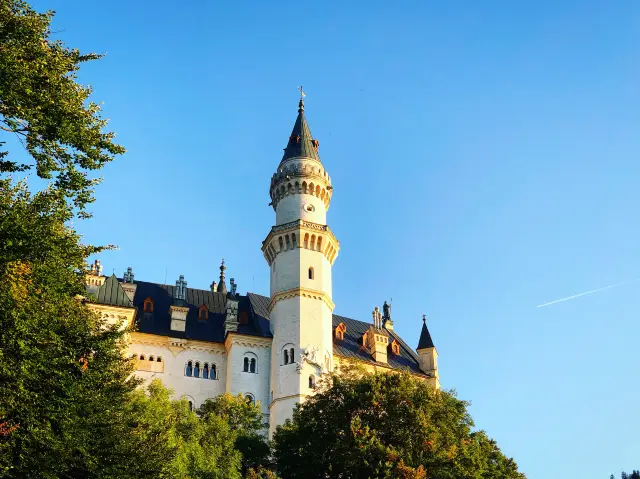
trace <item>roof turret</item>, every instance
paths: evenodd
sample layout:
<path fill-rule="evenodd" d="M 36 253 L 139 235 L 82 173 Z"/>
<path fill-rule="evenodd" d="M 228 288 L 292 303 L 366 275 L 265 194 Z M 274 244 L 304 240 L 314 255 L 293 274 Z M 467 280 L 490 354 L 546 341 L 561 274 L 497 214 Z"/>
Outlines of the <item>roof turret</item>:
<path fill-rule="evenodd" d="M 426 315 L 423 315 L 423 324 L 417 350 L 429 348 L 433 348 L 435 347 L 428 329 L 426 323 Z"/>

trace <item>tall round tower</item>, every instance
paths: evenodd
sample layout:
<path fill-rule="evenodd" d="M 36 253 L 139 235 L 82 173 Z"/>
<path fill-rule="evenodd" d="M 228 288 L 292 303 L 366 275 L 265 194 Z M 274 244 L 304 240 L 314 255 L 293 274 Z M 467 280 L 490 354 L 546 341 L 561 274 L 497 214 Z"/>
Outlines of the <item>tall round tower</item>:
<path fill-rule="evenodd" d="M 332 314 L 333 310 L 331 269 L 339 250 L 339 243 L 325 222 L 333 191 L 330 178 L 318 156 L 319 142 L 312 136 L 304 114 L 304 102 L 302 98 L 299 103 L 298 115 L 280 163 L 271 180 L 270 191 L 271 203 L 276 213 L 276 222 L 262 244 L 262 251 L 270 267 L 270 323 L 273 336 L 270 383 L 270 434 L 291 415 L 296 403 L 301 402 L 312 392 L 316 381 L 322 373 L 331 371 L 333 364 Z"/>

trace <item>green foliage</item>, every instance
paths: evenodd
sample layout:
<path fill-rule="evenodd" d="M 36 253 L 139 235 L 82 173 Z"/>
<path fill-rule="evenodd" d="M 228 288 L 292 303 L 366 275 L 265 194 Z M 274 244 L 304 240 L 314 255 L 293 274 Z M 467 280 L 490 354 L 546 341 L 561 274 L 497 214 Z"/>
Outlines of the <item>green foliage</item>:
<path fill-rule="evenodd" d="M 80 245 L 78 234 L 64 223 L 72 217 L 63 194 L 52 188 L 31 196 L 23 183 L 13 186 L 9 180 L 0 180 L 0 348 L 0 423 L 5 424 L 0 441 L 0 474 L 4 477 L 86 477 L 109 478 L 151 475 L 162 477 L 162 458 L 167 454 L 161 435 L 149 435 L 146 423 L 136 416 L 129 399 L 138 382 L 131 377 L 132 366 L 124 356 L 124 333 L 115 326 L 109 326 L 74 296 L 83 291 L 81 271 L 85 268 L 85 257 L 99 249 Z"/>
<path fill-rule="evenodd" d="M 85 206 L 93 200 L 93 188 L 98 180 L 88 177 L 88 171 L 99 169 L 116 155 L 124 152 L 123 148 L 113 142 L 114 134 L 103 130 L 107 123 L 100 115 L 100 106 L 88 100 L 92 90 L 77 83 L 77 73 L 81 63 L 101 58 L 96 53 L 82 54 L 76 49 L 67 48 L 61 41 L 51 39 L 50 25 L 54 12 L 37 13 L 23 0 L 4 0 L 0 5 L 0 132 L 17 137 L 32 159 L 33 163 L 25 163 L 9 159 L 8 151 L 0 152 L 0 174 L 29 170 L 35 166 L 38 177 L 53 180 L 53 187 L 59 191 L 80 210 L 80 214 L 86 216 Z"/>
<path fill-rule="evenodd" d="M 206 418 L 211 415 L 216 415 L 228 422 L 232 430 L 236 432 L 249 434 L 258 432 L 266 427 L 259 405 L 247 401 L 242 395 L 234 396 L 228 393 L 226 393 L 215 398 L 209 399 L 204 402 L 198 410 L 198 413 L 201 417 Z"/>
<path fill-rule="evenodd" d="M 198 414 L 205 420 L 212 416 L 217 416 L 225 421 L 236 435 L 235 448 L 242 454 L 242 471 L 246 476 L 251 468 L 257 471 L 270 465 L 270 448 L 262 433 L 267 426 L 264 422 L 260 406 L 248 401 L 241 395 L 236 396 L 226 393 L 220 396 L 205 401 L 198 410 Z"/>
<path fill-rule="evenodd" d="M 484 432 L 472 430 L 473 422 L 467 411 L 467 403 L 456 399 L 452 393 L 433 391 L 424 382 L 407 373 L 397 374 L 359 374 L 333 375 L 321 385 L 319 392 L 297 407 L 291 420 L 278 428 L 274 436 L 274 454 L 278 469 L 283 478 L 347 477 L 352 478 L 518 479 L 526 477 L 518 472 L 516 463 L 502 454 L 496 443 L 488 438 Z"/>

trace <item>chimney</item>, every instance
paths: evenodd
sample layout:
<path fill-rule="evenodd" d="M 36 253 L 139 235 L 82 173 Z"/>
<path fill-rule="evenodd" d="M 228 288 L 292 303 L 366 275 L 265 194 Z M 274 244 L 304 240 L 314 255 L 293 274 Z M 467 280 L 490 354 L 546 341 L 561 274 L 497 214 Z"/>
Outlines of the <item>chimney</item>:
<path fill-rule="evenodd" d="M 184 279 L 184 275 L 180 275 L 179 279 L 176 282 L 176 286 L 174 290 L 173 303 L 169 308 L 171 319 L 171 330 L 184 332 L 186 328 L 186 319 L 189 309 L 186 305 L 186 291 L 187 283 Z"/>
<path fill-rule="evenodd" d="M 375 362 L 387 363 L 387 348 L 389 344 L 389 339 L 388 334 L 382 327 L 382 316 L 378 307 L 375 307 L 372 313 L 373 319 L 373 327 L 370 327 L 366 334 L 366 345 Z"/>
<path fill-rule="evenodd" d="M 226 308 L 226 315 L 224 324 L 225 328 L 225 335 L 231 332 L 236 332 L 238 329 L 238 310 L 239 302 L 237 297 L 231 295 L 227 297 Z"/>
<path fill-rule="evenodd" d="M 128 267 L 126 272 L 123 275 L 123 283 L 120 284 L 122 288 L 131 302 L 133 300 L 137 286 L 134 282 L 134 274 L 131 267 Z"/>

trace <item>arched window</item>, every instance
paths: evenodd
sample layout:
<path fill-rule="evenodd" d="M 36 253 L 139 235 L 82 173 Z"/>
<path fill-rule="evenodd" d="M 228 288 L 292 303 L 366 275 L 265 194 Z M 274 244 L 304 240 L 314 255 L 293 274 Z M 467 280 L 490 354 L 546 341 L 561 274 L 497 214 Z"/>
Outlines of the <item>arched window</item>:
<path fill-rule="evenodd" d="M 150 355 L 148 360 L 150 361 L 154 361 L 154 356 L 152 355 Z"/>
<path fill-rule="evenodd" d="M 144 304 L 143 311 L 146 313 L 152 313 L 153 311 L 153 300 L 149 297 L 148 297 L 144 300 Z"/>
<path fill-rule="evenodd" d="M 315 389 L 315 377 L 314 375 L 310 375 L 308 380 L 309 388 L 313 389 L 314 387 Z"/>
<path fill-rule="evenodd" d="M 213 380 L 217 379 L 217 368 L 215 364 L 211 364 L 210 375 L 210 379 L 214 379 Z"/>
<path fill-rule="evenodd" d="M 140 354 L 139 359 L 141 360 L 145 360 L 145 356 L 144 354 Z"/>
<path fill-rule="evenodd" d="M 336 327 L 335 331 L 335 335 L 336 339 L 343 340 L 344 340 L 344 334 L 346 331 L 346 325 L 342 322 Z"/>
<path fill-rule="evenodd" d="M 162 359 L 159 355 L 157 358 L 157 362 L 162 362 Z"/>
<path fill-rule="evenodd" d="M 246 402 L 249 404 L 255 404 L 255 400 L 252 394 L 246 394 L 245 397 Z"/>
<path fill-rule="evenodd" d="M 209 375 L 209 367 L 208 363 L 205 362 L 203 368 L 203 376 L 201 376 L 205 379 L 208 379 Z"/>
<path fill-rule="evenodd" d="M 284 365 L 290 364 L 289 363 L 289 354 L 287 349 L 286 348 L 283 352 L 283 357 Z"/>
<path fill-rule="evenodd" d="M 293 363 L 295 362 L 294 353 L 294 348 L 292 347 L 289 352 L 290 358 L 290 362 Z"/>
<path fill-rule="evenodd" d="M 192 361 L 188 361 L 186 367 L 185 371 L 185 375 L 190 377 L 193 373 L 193 365 Z"/>
<path fill-rule="evenodd" d="M 250 352 L 245 353 L 245 354 L 243 366 L 243 371 L 246 372 L 253 373 L 257 373 L 257 357 L 254 353 Z"/>
<path fill-rule="evenodd" d="M 200 370 L 200 364 L 201 363 L 197 362 L 195 364 L 194 372 L 193 376 L 197 378 L 198 376 L 199 378 Z"/>
<path fill-rule="evenodd" d="M 193 403 L 192 401 L 188 401 L 189 410 L 192 411 L 193 411 L 194 407 L 193 408 Z"/>
<path fill-rule="evenodd" d="M 314 278 L 314 271 L 313 267 L 310 267 L 308 271 L 308 276 L 310 280 L 313 280 Z"/>
<path fill-rule="evenodd" d="M 208 317 L 208 309 L 206 305 L 202 304 L 199 309 L 199 319 L 202 320 L 206 320 Z"/>

